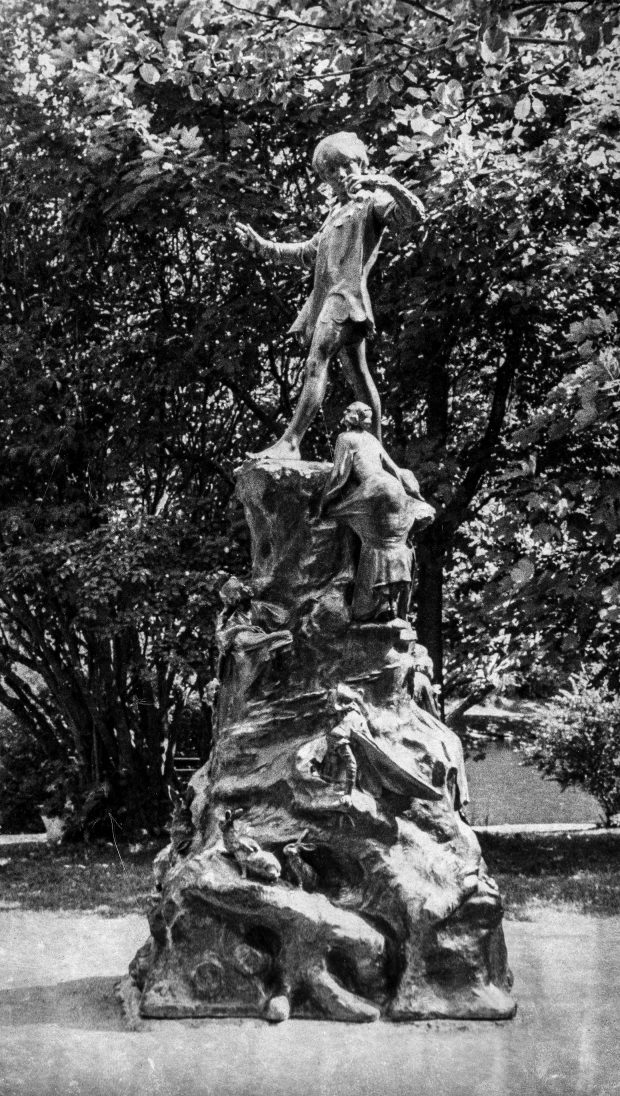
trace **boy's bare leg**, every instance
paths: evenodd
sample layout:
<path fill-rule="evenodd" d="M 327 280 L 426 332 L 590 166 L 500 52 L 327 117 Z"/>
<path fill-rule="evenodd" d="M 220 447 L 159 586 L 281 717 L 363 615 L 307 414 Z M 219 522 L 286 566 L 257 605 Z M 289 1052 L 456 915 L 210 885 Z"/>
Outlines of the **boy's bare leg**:
<path fill-rule="evenodd" d="M 372 412 L 372 432 L 378 440 L 382 442 L 381 425 L 381 403 L 379 394 L 373 379 L 369 371 L 366 358 L 366 345 L 364 337 L 343 347 L 338 352 L 348 381 L 355 395 L 356 399 L 368 405 Z"/>
<path fill-rule="evenodd" d="M 305 377 L 301 393 L 291 422 L 280 439 L 267 449 L 251 456 L 264 458 L 301 460 L 300 447 L 301 440 L 323 404 L 327 385 L 329 363 L 341 349 L 342 327 L 326 322 L 318 322 L 311 345 L 305 369 Z"/>

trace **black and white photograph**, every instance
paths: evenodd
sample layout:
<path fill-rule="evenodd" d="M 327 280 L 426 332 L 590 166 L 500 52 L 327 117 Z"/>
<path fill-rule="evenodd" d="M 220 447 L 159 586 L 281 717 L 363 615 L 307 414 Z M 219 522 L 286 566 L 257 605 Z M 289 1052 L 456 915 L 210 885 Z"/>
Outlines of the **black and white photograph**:
<path fill-rule="evenodd" d="M 620 1096 L 620 1 L 539 0 L 0 0 L 0 1096 Z"/>

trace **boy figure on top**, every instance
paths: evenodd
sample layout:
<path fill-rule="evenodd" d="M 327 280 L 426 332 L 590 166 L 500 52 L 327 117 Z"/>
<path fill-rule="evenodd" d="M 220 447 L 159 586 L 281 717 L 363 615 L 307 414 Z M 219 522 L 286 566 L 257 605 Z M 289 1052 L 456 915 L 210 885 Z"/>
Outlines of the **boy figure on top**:
<path fill-rule="evenodd" d="M 330 362 L 338 356 L 357 400 L 369 405 L 372 412 L 372 433 L 381 441 L 381 407 L 380 398 L 366 362 L 366 336 L 374 334 L 374 319 L 367 287 L 368 275 L 376 260 L 383 231 L 387 226 L 406 227 L 425 214 L 423 204 L 408 189 L 388 175 L 368 171 L 368 156 L 364 145 L 354 133 L 340 132 L 320 140 L 314 152 L 313 167 L 322 180 L 330 185 L 338 201 L 321 228 L 311 239 L 297 243 L 278 243 L 266 240 L 245 224 L 236 225 L 237 236 L 250 251 L 270 256 L 278 262 L 314 266 L 314 284 L 309 298 L 290 329 L 309 349 L 302 391 L 292 419 L 281 438 L 258 456 L 276 459 L 300 459 L 300 442 L 323 404 Z"/>

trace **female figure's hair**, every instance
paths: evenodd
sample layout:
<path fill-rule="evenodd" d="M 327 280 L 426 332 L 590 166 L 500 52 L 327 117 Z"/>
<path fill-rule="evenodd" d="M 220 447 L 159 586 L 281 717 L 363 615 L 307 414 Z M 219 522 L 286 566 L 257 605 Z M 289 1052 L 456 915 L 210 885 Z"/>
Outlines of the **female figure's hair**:
<path fill-rule="evenodd" d="M 360 401 L 355 401 L 346 408 L 344 414 L 343 418 L 349 428 L 370 429 L 372 422 L 372 410 L 368 405 Z"/>
<path fill-rule="evenodd" d="M 323 138 L 315 148 L 312 163 L 313 168 L 320 176 L 328 164 L 335 161 L 337 163 L 355 161 L 367 168 L 369 161 L 367 151 L 362 141 L 353 132 L 341 131 Z"/>
<path fill-rule="evenodd" d="M 252 595 L 252 589 L 235 576 L 231 576 L 223 585 L 220 589 L 219 596 L 226 606 L 233 607 L 237 605 L 244 600 L 251 599 Z"/>

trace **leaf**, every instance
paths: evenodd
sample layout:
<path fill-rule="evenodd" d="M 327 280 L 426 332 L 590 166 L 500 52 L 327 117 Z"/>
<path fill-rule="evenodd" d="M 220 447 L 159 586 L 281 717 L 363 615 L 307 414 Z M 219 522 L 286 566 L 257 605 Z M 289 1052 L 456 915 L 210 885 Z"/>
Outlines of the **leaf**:
<path fill-rule="evenodd" d="M 194 4 L 189 4 L 185 10 L 181 12 L 177 20 L 176 27 L 177 33 L 181 33 L 191 26 L 196 17 L 200 12 L 202 6 Z"/>
<path fill-rule="evenodd" d="M 581 48 L 586 55 L 591 55 L 597 52 L 601 43 L 601 36 L 602 18 L 600 10 L 594 8 L 594 10 L 588 10 L 581 16 L 580 21 L 581 29 L 583 36 L 581 43 Z M 591 8 L 591 4 L 586 7 Z"/>
<path fill-rule="evenodd" d="M 533 538 L 537 543 L 541 543 L 543 544 L 552 542 L 557 537 L 557 531 L 554 526 L 544 522 L 534 527 L 532 534 Z"/>
<path fill-rule="evenodd" d="M 528 558 L 524 557 L 518 562 L 516 566 L 511 569 L 510 576 L 514 584 L 520 586 L 524 585 L 534 577 L 535 571 L 534 565 Z"/>
<path fill-rule="evenodd" d="M 500 25 L 503 31 L 509 34 L 518 34 L 519 30 L 519 24 L 516 15 L 509 13 L 504 13 L 500 18 Z"/>
<path fill-rule="evenodd" d="M 620 605 L 615 606 L 611 606 L 607 608 L 602 608 L 599 612 L 600 618 L 614 624 L 620 624 Z"/>
<path fill-rule="evenodd" d="M 588 166 L 595 167 L 604 165 L 607 166 L 607 160 L 605 148 L 599 147 L 593 151 L 586 157 L 585 162 Z"/>
<path fill-rule="evenodd" d="M 431 118 L 420 115 L 411 119 L 409 123 L 411 130 L 415 133 L 420 133 L 432 138 L 442 130 L 442 127 Z"/>
<path fill-rule="evenodd" d="M 514 108 L 514 114 L 517 119 L 524 120 L 529 116 L 532 105 L 532 101 L 529 95 L 527 95 L 519 99 Z"/>
<path fill-rule="evenodd" d="M 480 45 L 480 53 L 484 62 L 490 64 L 496 64 L 506 60 L 510 52 L 510 39 L 500 27 L 492 27 L 485 30 Z"/>
<path fill-rule="evenodd" d="M 611 604 L 618 604 L 620 607 L 620 584 L 615 582 L 612 586 L 604 587 L 601 592 L 601 596 L 604 603 L 608 605 Z"/>
<path fill-rule="evenodd" d="M 582 321 L 572 322 L 569 329 L 568 340 L 574 344 L 580 344 L 587 338 L 588 332 Z"/>
<path fill-rule="evenodd" d="M 183 128 L 181 132 L 180 143 L 183 147 L 191 150 L 195 150 L 201 147 L 204 142 L 203 137 L 199 135 L 197 125 L 190 128 Z"/>
<path fill-rule="evenodd" d="M 390 156 L 393 163 L 406 163 L 413 159 L 418 155 L 419 149 L 416 147 L 409 150 L 401 149 Z"/>
<path fill-rule="evenodd" d="M 584 429 L 598 420 L 598 414 L 596 406 L 593 404 L 587 404 L 575 414 L 575 422 L 579 430 Z"/>
<path fill-rule="evenodd" d="M 145 61 L 140 67 L 139 71 L 142 78 L 146 83 L 153 85 L 159 82 L 160 78 L 159 70 L 153 65 Z"/>
<path fill-rule="evenodd" d="M 464 98 L 464 93 L 462 85 L 457 79 L 451 79 L 446 84 L 441 86 L 439 90 L 439 100 L 443 109 L 449 113 L 454 113 L 458 112 L 462 109 Z"/>
<path fill-rule="evenodd" d="M 195 72 L 201 74 L 211 71 L 213 65 L 210 53 L 204 52 L 197 55 L 193 64 L 193 68 Z"/>
<path fill-rule="evenodd" d="M 578 353 L 581 358 L 588 360 L 592 357 L 594 351 L 594 347 L 592 341 L 588 339 L 581 344 L 578 350 Z"/>

